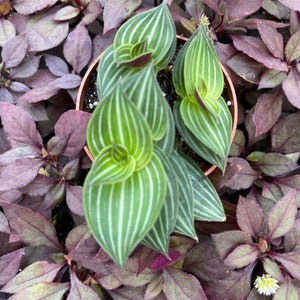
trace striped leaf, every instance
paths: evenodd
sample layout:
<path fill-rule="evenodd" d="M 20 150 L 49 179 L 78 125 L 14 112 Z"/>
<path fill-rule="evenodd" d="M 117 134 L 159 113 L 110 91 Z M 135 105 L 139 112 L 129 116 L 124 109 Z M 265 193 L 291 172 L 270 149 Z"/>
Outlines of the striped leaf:
<path fill-rule="evenodd" d="M 175 62 L 173 74 L 176 91 L 183 99 L 188 98 L 202 106 L 206 107 L 213 115 L 217 116 L 220 112 L 218 100 L 222 93 L 224 86 L 224 80 L 221 68 L 209 33 L 207 17 L 203 17 L 199 26 L 195 33 L 193 34 L 188 43 L 179 53 L 177 57 L 178 62 Z"/>
<path fill-rule="evenodd" d="M 114 52 L 113 45 L 110 45 L 104 52 L 99 62 L 97 69 L 98 74 L 97 77 L 97 93 L 99 98 L 101 99 L 105 97 L 114 89 L 121 79 L 123 80 L 137 72 L 140 69 L 136 68 L 132 68 L 124 65 L 119 65 L 114 62 Z"/>
<path fill-rule="evenodd" d="M 125 148 L 119 145 L 112 145 L 108 146 L 101 151 L 94 160 L 93 167 L 94 178 L 90 180 L 92 184 L 101 182 L 102 184 L 107 183 L 113 183 L 119 181 L 125 180 L 135 171 L 136 165 L 135 159 L 131 156 Z"/>
<path fill-rule="evenodd" d="M 169 157 L 171 163 L 175 172 L 179 186 L 179 203 L 177 219 L 174 231 L 181 234 L 188 236 L 197 240 L 197 235 L 195 231 L 194 224 L 194 208 L 193 191 L 189 174 L 188 170 L 181 156 L 174 150 Z"/>
<path fill-rule="evenodd" d="M 93 156 L 95 157 L 105 148 L 109 146 L 116 145 L 121 146 L 128 151 L 128 155 L 132 156 L 135 160 L 137 170 L 142 168 L 148 164 L 151 158 L 153 151 L 153 143 L 149 126 L 143 115 L 141 113 L 131 101 L 127 99 L 120 84 L 100 102 L 93 113 L 88 125 L 87 132 L 87 145 Z"/>
<path fill-rule="evenodd" d="M 144 68 L 124 82 L 124 91 L 128 97 L 136 106 L 146 119 L 150 127 L 152 135 L 152 140 L 160 140 L 164 135 L 166 131 L 168 114 L 168 106 L 156 79 L 156 75 L 153 68 L 153 64 L 150 64 Z"/>
<path fill-rule="evenodd" d="M 217 166 L 219 168 L 224 172 L 226 167 L 227 157 L 223 158 L 211 151 L 211 149 L 205 145 L 187 128 L 182 119 L 182 117 L 180 113 L 180 102 L 178 101 L 176 102 L 175 102 L 173 110 L 176 126 L 180 134 L 183 138 L 187 145 L 200 156 L 205 160 L 210 163 Z"/>
<path fill-rule="evenodd" d="M 120 64 L 124 63 L 128 64 L 128 57 L 133 55 L 132 60 L 134 62 L 136 53 L 140 56 L 142 56 L 141 49 L 142 48 L 144 55 L 151 52 L 151 56 L 150 60 L 152 61 L 156 71 L 163 69 L 168 63 L 174 55 L 176 44 L 176 32 L 174 23 L 169 11 L 167 4 L 163 3 L 162 4 L 145 12 L 140 13 L 131 18 L 122 25 L 118 30 L 114 39 L 114 48 L 116 51 L 114 57 L 116 63 Z M 124 56 L 124 45 L 132 45 L 128 48 L 129 54 Z M 139 45 L 142 40 L 143 42 L 142 46 L 147 45 L 147 50 Z M 122 50 L 118 50 L 120 46 Z M 137 47 L 139 51 L 135 51 Z"/>
<path fill-rule="evenodd" d="M 225 101 L 221 96 L 218 100 L 219 105 L 221 109 L 220 114 L 217 116 L 212 115 L 208 110 L 200 106 L 192 100 L 186 98 L 181 101 L 180 106 L 180 112 L 183 120 L 185 124 L 188 128 L 196 137 L 202 143 L 217 155 L 224 159 L 227 157 L 229 151 L 232 122 L 231 114 Z"/>
<path fill-rule="evenodd" d="M 190 159 L 184 155 L 181 155 L 183 158 L 187 167 L 192 184 L 194 199 L 194 219 L 202 221 L 225 221 L 226 217 L 224 211 L 221 201 L 214 187 L 210 181 L 207 177 L 197 165 L 197 164 Z"/>
<path fill-rule="evenodd" d="M 164 169 L 158 157 L 154 154 L 148 165 L 142 169 L 133 173 L 130 177 L 123 181 L 110 184 L 98 184 L 93 181 L 94 173 L 93 166 L 85 180 L 83 197 L 85 214 L 87 223 L 94 237 L 99 244 L 112 258 L 117 263 L 119 267 L 123 266 L 125 261 L 133 250 L 149 231 L 156 221 L 161 210 L 166 194 L 166 177 Z"/>
<path fill-rule="evenodd" d="M 155 146 L 156 144 L 163 152 L 166 156 L 169 156 L 174 148 L 175 142 L 175 123 L 171 108 L 169 107 L 171 106 L 167 105 L 167 112 L 168 110 L 167 121 L 166 130 L 165 134 L 161 140 L 155 142 Z"/>
<path fill-rule="evenodd" d="M 167 183 L 167 192 L 162 209 L 158 218 L 155 224 L 141 242 L 151 248 L 160 252 L 166 256 L 168 256 L 168 249 L 169 245 L 170 235 L 174 230 L 177 218 L 178 209 L 179 193 L 179 189 L 177 180 L 175 172 L 171 164 L 165 154 L 157 147 L 155 147 L 155 152 L 160 159 L 162 163 L 166 173 Z"/>

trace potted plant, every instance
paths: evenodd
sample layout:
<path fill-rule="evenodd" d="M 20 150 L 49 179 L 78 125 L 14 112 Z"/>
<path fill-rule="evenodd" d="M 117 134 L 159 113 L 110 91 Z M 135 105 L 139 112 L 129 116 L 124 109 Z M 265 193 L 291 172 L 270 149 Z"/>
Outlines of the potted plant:
<path fill-rule="evenodd" d="M 177 51 L 172 72 L 173 83 L 177 94 L 172 100 L 166 101 L 158 81 L 159 76 L 166 68 L 174 56 L 176 47 L 176 34 L 175 27 L 167 6 L 164 2 L 157 7 L 134 16 L 121 26 L 117 32 L 113 43 L 102 55 L 97 68 L 97 91 L 100 101 L 92 115 L 87 129 L 87 146 L 93 158 L 93 164 L 84 184 L 84 207 L 88 225 L 98 243 L 112 258 L 121 267 L 137 245 L 142 243 L 168 257 L 169 238 L 173 232 L 185 235 L 197 240 L 197 235 L 194 228 L 194 220 L 217 221 L 225 221 L 225 214 L 219 197 L 213 186 L 194 160 L 186 155 L 181 147 L 182 139 L 197 154 L 224 171 L 230 144 L 232 128 L 232 118 L 226 102 L 222 96 L 224 85 L 223 73 L 228 74 L 220 66 L 209 34 L 207 17 L 203 16 L 199 27 L 189 40 Z M 228 77 L 226 85 L 230 88 L 231 101 L 236 101 L 234 91 Z M 91 65 L 90 69 L 95 69 L 98 60 Z M 234 116 L 234 127 L 236 127 L 236 110 Z M 89 79 L 91 75 L 87 74 L 83 80 Z M 82 107 L 82 102 L 78 101 L 77 106 Z M 175 123 L 179 133 L 175 131 Z"/>

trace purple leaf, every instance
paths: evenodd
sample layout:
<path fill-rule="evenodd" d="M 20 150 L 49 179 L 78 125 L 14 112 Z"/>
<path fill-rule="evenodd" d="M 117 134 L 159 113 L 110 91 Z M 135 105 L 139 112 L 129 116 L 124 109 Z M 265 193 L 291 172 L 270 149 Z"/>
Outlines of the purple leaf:
<path fill-rule="evenodd" d="M 24 146 L 31 145 L 35 147 L 41 147 L 42 143 L 42 139 L 38 131 L 37 131 L 35 123 L 31 115 L 22 108 L 15 105 L 0 102 L 0 114 L 2 122 L 4 129 L 10 140 L 12 148 L 20 147 Z"/>
<path fill-rule="evenodd" d="M 291 172 L 295 170 L 299 169 L 299 165 L 296 163 L 291 159 L 284 155 L 280 153 L 266 153 L 256 161 L 253 165 L 266 175 L 274 177 L 287 175 Z"/>
<path fill-rule="evenodd" d="M 255 136 L 268 132 L 274 125 L 278 120 L 281 114 L 282 99 L 282 95 L 280 90 L 262 94 L 258 99 L 255 106 L 255 110 L 253 116 L 253 121 L 255 125 L 256 129 Z"/>
<path fill-rule="evenodd" d="M 66 247 L 69 252 L 70 252 L 74 249 L 79 245 L 84 243 L 86 240 L 92 236 L 90 231 L 86 224 L 81 224 L 70 231 L 66 239 Z"/>
<path fill-rule="evenodd" d="M 240 195 L 237 207 L 237 221 L 239 226 L 243 231 L 248 233 L 253 237 L 258 237 L 261 233 L 263 228 L 262 227 L 264 219 L 264 214 L 262 208 L 255 202 L 249 199 L 248 199 L 241 196 Z M 255 211 L 255 214 L 252 213 Z"/>
<path fill-rule="evenodd" d="M 21 63 L 25 56 L 26 56 L 27 52 L 28 45 L 26 37 L 24 34 L 13 37 L 12 39 L 11 39 L 3 46 L 1 54 L 3 62 L 5 63 L 5 67 L 8 68 L 16 67 L 17 66 Z"/>
<path fill-rule="evenodd" d="M 299 58 L 300 54 L 300 30 L 299 30 L 293 34 L 288 41 L 285 48 L 285 54 L 287 62 L 290 63 L 296 59 Z"/>
<path fill-rule="evenodd" d="M 62 251 L 62 247 L 57 239 L 55 229 L 53 225 L 41 215 L 28 209 L 15 204 L 10 203 L 0 202 L 3 208 L 6 216 L 9 222 L 9 224 L 13 232 L 15 232 L 22 241 L 32 246 L 46 246 Z"/>
<path fill-rule="evenodd" d="M 54 80 L 51 84 L 52 85 L 55 87 L 65 89 L 70 89 L 75 88 L 79 86 L 82 80 L 83 79 L 79 76 L 75 74 L 66 74 L 61 77 Z"/>
<path fill-rule="evenodd" d="M 63 51 L 64 56 L 66 59 L 72 66 L 75 73 L 79 74 L 86 65 L 87 65 L 91 58 L 92 52 L 91 48 L 92 44 L 88 31 L 84 25 L 80 23 L 72 32 L 70 32 L 64 44 Z"/>
<path fill-rule="evenodd" d="M 297 202 L 299 205 L 300 201 L 300 174 L 296 174 L 288 177 L 280 178 L 274 178 L 274 182 L 278 185 L 279 185 L 284 194 L 286 194 L 292 190 L 296 190 L 297 192 Z"/>
<path fill-rule="evenodd" d="M 231 230 L 215 234 L 212 234 L 212 238 L 215 246 L 217 250 L 217 252 L 221 259 L 225 259 L 229 254 L 231 252 L 238 246 L 244 244 L 252 244 L 252 240 L 251 236 L 247 233 L 239 230 Z"/>
<path fill-rule="evenodd" d="M 93 55 L 92 56 L 92 61 L 96 59 L 105 49 L 113 43 L 113 41 L 115 34 L 116 30 L 112 30 L 103 36 L 104 35 L 100 34 L 96 35 L 92 42 Z"/>
<path fill-rule="evenodd" d="M 275 202 L 279 201 L 284 195 L 284 194 L 278 185 L 264 180 L 262 182 L 261 180 L 262 188 L 262 196 L 266 198 L 271 199 Z"/>
<path fill-rule="evenodd" d="M 199 281 L 196 277 L 181 270 L 174 268 L 170 267 L 163 270 L 163 280 L 164 278 L 163 287 L 163 291 L 166 295 L 168 300 L 169 299 L 195 300 L 208 300 Z"/>
<path fill-rule="evenodd" d="M 289 153 L 300 152 L 300 136 L 295 128 L 300 128 L 300 111 L 290 114 L 278 121 L 276 125 L 272 129 L 271 133 L 272 151 L 276 152 L 285 153 Z"/>
<path fill-rule="evenodd" d="M 287 72 L 288 70 L 286 63 L 277 58 L 273 57 L 268 50 L 264 44 L 259 38 L 250 36 L 242 36 L 232 35 L 233 43 L 236 48 L 267 67 L 271 69 L 275 69 L 281 71 Z"/>
<path fill-rule="evenodd" d="M 61 43 L 67 36 L 69 27 L 68 22 L 58 22 L 53 19 L 55 14 L 59 9 L 59 7 L 53 7 L 31 17 L 28 22 L 26 33 L 28 39 L 29 45 L 29 51 L 42 51 L 47 50 L 53 48 Z M 35 1 L 32 2 L 36 3 Z"/>
<path fill-rule="evenodd" d="M 256 61 L 245 54 L 243 53 L 237 53 L 237 54 L 231 57 L 226 61 L 226 65 L 234 71 L 234 72 L 245 80 L 249 82 L 257 84 L 262 73 L 265 68 L 262 64 Z"/>
<path fill-rule="evenodd" d="M 0 285 L 4 285 L 5 284 L 10 280 L 15 277 L 15 276 L 18 272 L 20 265 L 21 260 L 24 252 L 24 248 L 22 248 L 15 251 L 6 254 L 0 257 Z"/>
<path fill-rule="evenodd" d="M 294 225 L 297 212 L 296 195 L 296 191 L 294 190 L 284 196 L 281 200 L 276 203 L 270 211 L 267 220 L 267 225 L 268 233 L 267 238 L 270 240 L 280 237 L 284 235 L 291 230 Z"/>
<path fill-rule="evenodd" d="M 246 0 L 223 0 L 226 4 L 229 19 L 232 20 L 242 19 L 243 18 L 250 15 L 260 8 L 263 1 L 264 0 L 254 0 L 250 2 Z"/>
<path fill-rule="evenodd" d="M 13 5 L 17 12 L 24 15 L 28 15 L 39 11 L 47 7 L 49 7 L 56 3 L 58 1 L 56 0 L 41 0 L 37 1 L 33 0 L 14 0 Z"/>
<path fill-rule="evenodd" d="M 134 11 L 135 10 L 139 7 L 142 1 L 140 0 L 135 1 L 119 0 L 112 0 L 106 2 L 103 13 L 104 28 L 103 33 L 104 34 L 110 30 L 116 28 L 126 19 L 131 16 Z"/>
<path fill-rule="evenodd" d="M 192 17 L 195 23 L 198 24 L 201 17 L 204 12 L 204 3 L 200 2 L 201 1 L 188 0 L 186 1 L 185 2 L 185 6 L 186 10 Z"/>
<path fill-rule="evenodd" d="M 295 279 L 300 280 L 300 250 L 296 251 L 287 253 L 276 253 L 274 256 L 275 259 L 283 265 L 283 266 Z"/>
<path fill-rule="evenodd" d="M 75 186 L 67 185 L 66 188 L 66 201 L 69 208 L 72 212 L 80 216 L 84 216 L 83 203 L 82 196 L 83 190 L 81 186 Z"/>
<path fill-rule="evenodd" d="M 300 109 L 300 100 L 299 96 L 300 92 L 300 75 L 297 70 L 298 69 L 292 68 L 291 68 L 287 76 L 284 80 L 282 84 L 282 89 L 283 87 L 284 92 L 288 99 L 290 103 L 299 109 Z"/>
<path fill-rule="evenodd" d="M 56 76 L 60 77 L 69 73 L 68 66 L 65 61 L 61 58 L 60 57 L 48 54 L 46 54 L 45 56 L 44 54 L 45 62 L 46 64 L 52 74 Z"/>
<path fill-rule="evenodd" d="M 5 167 L 3 169 L 0 175 L 0 192 L 5 192 L 11 190 L 22 188 L 28 184 L 33 181 L 33 180 L 37 175 L 40 168 L 44 163 L 42 159 L 21 158 L 23 159 L 17 159 Z"/>
<path fill-rule="evenodd" d="M 95 300 L 99 300 L 99 297 L 97 293 L 90 287 L 85 284 L 79 280 L 74 271 L 72 267 L 70 270 L 71 287 L 70 292 L 67 298 L 67 300 L 80 300 L 84 299 Z"/>
<path fill-rule="evenodd" d="M 280 282 L 283 282 L 284 280 L 284 276 L 281 270 L 279 265 L 273 260 L 267 257 L 262 257 L 262 259 L 263 267 L 266 273 L 270 275 L 274 278 Z"/>
<path fill-rule="evenodd" d="M 0 18 L 0 46 L 3 47 L 7 42 L 9 40 L 15 36 L 16 34 L 16 29 L 13 23 L 9 21 L 4 18 Z"/>
<path fill-rule="evenodd" d="M 82 111 L 70 110 L 61 115 L 61 116 L 55 125 L 54 129 L 56 135 L 61 135 L 68 139 L 68 143 L 65 149 L 63 154 L 70 157 L 76 157 L 82 150 L 85 144 L 86 140 L 86 129 L 89 119 L 91 115 L 88 113 Z"/>
<path fill-rule="evenodd" d="M 231 145 L 229 153 L 229 156 L 238 156 L 243 152 L 245 151 L 245 141 L 246 143 L 244 132 L 240 130 L 238 128 L 234 137 L 234 139 Z"/>
<path fill-rule="evenodd" d="M 275 27 L 269 25 L 268 27 L 264 22 L 258 21 L 257 24 L 258 30 L 263 41 L 267 47 L 274 57 L 281 59 L 283 59 L 283 48 L 284 44 L 282 35 L 277 31 Z"/>
<path fill-rule="evenodd" d="M 279 289 L 277 290 L 272 299 L 273 300 L 282 300 L 299 299 L 300 295 L 300 291 L 298 286 L 291 278 L 287 276 L 285 281 L 281 284 Z"/>
<path fill-rule="evenodd" d="M 58 182 L 50 188 L 45 196 L 45 208 L 47 209 L 52 208 L 62 200 L 62 199 L 65 195 L 65 181 L 62 180 Z"/>
<path fill-rule="evenodd" d="M 58 135 L 56 135 L 49 140 L 47 144 L 47 150 L 49 154 L 49 155 L 54 156 L 52 155 L 57 156 L 62 154 L 66 146 L 68 141 L 65 137 Z"/>
<path fill-rule="evenodd" d="M 33 181 L 32 181 L 23 188 L 21 189 L 22 193 L 32 196 L 41 196 L 45 195 L 54 184 L 55 182 L 53 179 L 47 176 L 38 174 Z"/>
<path fill-rule="evenodd" d="M 24 84 L 20 82 L 14 81 L 10 84 L 9 88 L 10 90 L 11 91 L 17 93 L 25 93 L 30 90 L 30 88 Z"/>
<path fill-rule="evenodd" d="M 79 157 L 68 162 L 63 168 L 61 173 L 65 180 L 71 180 L 75 178 L 78 172 L 79 168 Z"/>
<path fill-rule="evenodd" d="M 300 11 L 300 2 L 297 0 L 278 0 L 287 7 L 291 9 L 291 10 L 295 10 Z"/>
<path fill-rule="evenodd" d="M 249 188 L 252 184 L 258 177 L 258 174 L 251 167 L 247 161 L 243 159 L 238 157 L 233 157 L 235 158 L 229 158 L 228 160 L 228 164 L 226 169 L 225 176 L 226 178 L 226 173 L 229 173 L 233 175 L 224 183 L 227 187 L 237 190 Z"/>
<path fill-rule="evenodd" d="M 19 65 L 11 70 L 11 74 L 12 78 L 27 78 L 34 75 L 37 71 L 39 66 L 40 58 L 42 56 L 37 55 L 35 56 L 26 57 L 23 61 L 21 65 Z"/>
<path fill-rule="evenodd" d="M 56 275 L 63 265 L 61 264 L 56 264 L 50 263 L 46 261 L 38 261 L 28 266 L 23 270 L 2 288 L 2 291 L 9 293 L 16 293 L 20 291 L 25 288 L 29 287 L 35 284 L 43 282 L 52 282 Z"/>
<path fill-rule="evenodd" d="M 259 84 L 258 89 L 269 88 L 277 87 L 277 86 L 281 84 L 286 77 L 288 75 L 284 72 L 271 69 L 267 69 L 261 76 Z"/>
<path fill-rule="evenodd" d="M 163 269 L 175 262 L 181 255 L 179 251 L 169 251 L 169 258 L 168 258 L 161 254 L 158 255 L 149 266 L 150 269 L 157 270 Z"/>
<path fill-rule="evenodd" d="M 26 102 L 31 103 L 35 103 L 40 101 L 47 100 L 53 96 L 57 94 L 60 88 L 50 85 L 45 85 L 47 86 L 43 86 L 35 88 L 29 91 L 18 99 L 19 103 Z"/>
<path fill-rule="evenodd" d="M 10 230 L 8 222 L 3 212 L 0 212 L 0 232 L 9 234 L 11 233 Z"/>
<path fill-rule="evenodd" d="M 65 283 L 42 282 L 41 282 L 28 287 L 27 287 L 10 297 L 10 300 L 23 300 L 25 299 L 40 300 L 44 299 L 59 300 L 63 299 L 63 296 L 69 288 L 70 284 L 68 283 L 69 282 Z"/>
<path fill-rule="evenodd" d="M 237 269 L 242 268 L 253 263 L 258 259 L 259 251 L 260 251 L 257 245 L 241 245 L 236 248 L 228 255 L 224 261 L 225 264 L 232 267 Z"/>
<path fill-rule="evenodd" d="M 109 294 L 114 300 L 137 299 L 144 299 L 145 291 L 145 287 L 137 287 L 125 286 L 114 290 L 110 290 L 109 293 Z M 157 297 L 155 300 L 162 300 Z M 165 300 L 165 298 L 162 299 Z"/>
<path fill-rule="evenodd" d="M 95 0 L 90 0 L 87 6 L 84 11 L 84 17 L 82 18 L 82 22 L 87 25 L 90 24 L 97 19 L 100 14 L 102 13 L 102 9 L 100 5 L 99 1 Z"/>
<path fill-rule="evenodd" d="M 239 271 L 234 271 L 230 272 L 228 277 L 222 280 L 218 280 L 207 283 L 209 284 L 205 288 L 205 293 L 209 299 L 218 300 L 224 300 L 224 295 L 226 295 L 226 299 L 246 299 L 250 291 L 251 283 L 251 278 L 253 267 L 251 266 Z M 238 298 L 235 297 L 238 295 Z"/>
<path fill-rule="evenodd" d="M 63 7 L 55 13 L 54 18 L 55 21 L 66 21 L 71 19 L 77 16 L 80 12 L 81 11 L 80 8 L 79 8 L 69 5 Z"/>
<path fill-rule="evenodd" d="M 2 154 L 0 154 L 0 165 L 7 165 L 13 162 L 18 159 L 29 158 L 33 159 L 41 157 L 41 150 L 38 148 L 29 145 L 29 146 L 20 147 L 14 148 Z"/>

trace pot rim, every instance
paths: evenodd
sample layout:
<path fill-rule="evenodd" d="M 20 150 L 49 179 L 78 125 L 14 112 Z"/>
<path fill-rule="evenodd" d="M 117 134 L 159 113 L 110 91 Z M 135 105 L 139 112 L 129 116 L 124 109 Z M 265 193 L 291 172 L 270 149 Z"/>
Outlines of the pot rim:
<path fill-rule="evenodd" d="M 236 94 L 235 89 L 233 83 L 225 66 L 220 62 L 220 66 L 224 75 L 224 89 L 226 89 L 229 99 L 231 103 L 230 105 L 230 109 L 232 117 L 232 128 L 230 144 L 232 144 L 236 133 L 238 120 L 238 103 Z M 78 92 L 76 100 L 76 110 L 85 110 L 83 109 L 85 94 L 85 90 L 88 83 L 92 74 L 97 67 L 98 63 L 103 55 L 103 51 L 100 55 L 95 58 L 88 68 L 81 82 Z M 216 165 L 213 165 L 207 162 L 209 166 L 208 168 L 204 170 L 202 169 L 206 176 L 212 173 L 217 167 Z M 86 145 L 85 144 L 84 148 L 85 153 L 86 153 L 92 162 L 94 158 Z M 182 41 L 186 41 L 189 39 L 182 36 L 177 35 L 177 39 L 184 40 Z"/>

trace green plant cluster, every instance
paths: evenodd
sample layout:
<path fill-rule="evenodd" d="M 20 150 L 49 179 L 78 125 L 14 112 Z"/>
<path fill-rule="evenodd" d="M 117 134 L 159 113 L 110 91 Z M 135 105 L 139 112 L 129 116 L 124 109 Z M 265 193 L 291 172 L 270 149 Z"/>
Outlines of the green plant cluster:
<path fill-rule="evenodd" d="M 100 246 L 109 254 L 118 265 L 122 266 L 137 244 L 142 243 L 168 256 L 169 237 L 174 232 L 198 239 L 194 227 L 194 220 L 223 221 L 225 217 L 219 197 L 213 186 L 195 162 L 177 150 L 175 123 L 185 142 L 197 153 L 224 171 L 229 148 L 232 122 L 229 110 L 221 95 L 224 87 L 224 78 L 209 34 L 207 18 L 203 17 L 198 29 L 177 54 L 172 76 L 175 89 L 181 100 L 174 104 L 173 111 L 164 96 L 157 80 L 157 74 L 169 64 L 174 55 L 176 47 L 176 30 L 167 5 L 164 3 L 157 7 L 134 16 L 121 26 L 117 32 L 113 44 L 104 53 L 98 66 L 97 88 L 100 101 L 90 120 L 87 131 L 87 144 L 95 160 L 84 184 L 84 206 L 87 223 Z"/>

